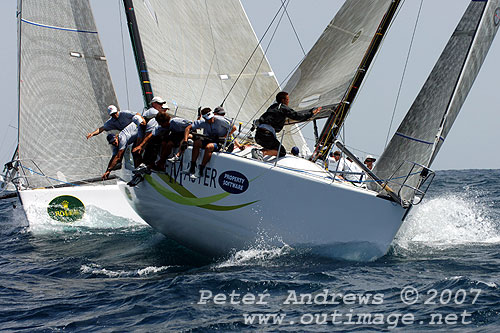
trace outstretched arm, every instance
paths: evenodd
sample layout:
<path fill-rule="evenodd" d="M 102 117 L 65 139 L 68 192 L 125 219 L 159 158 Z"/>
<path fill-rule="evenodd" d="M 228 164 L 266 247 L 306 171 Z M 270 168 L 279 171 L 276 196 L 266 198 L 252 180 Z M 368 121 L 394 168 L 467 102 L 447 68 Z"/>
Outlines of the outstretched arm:
<path fill-rule="evenodd" d="M 108 167 L 106 171 L 102 176 L 102 179 L 105 180 L 108 178 L 110 173 L 117 164 L 123 157 L 125 150 L 119 150 L 117 154 L 112 157 L 108 165 Z"/>
<path fill-rule="evenodd" d="M 285 105 L 281 105 L 281 109 L 285 112 L 285 115 L 289 118 L 293 120 L 299 121 L 303 121 L 308 119 L 315 115 L 315 114 L 319 113 L 322 108 L 323 107 L 320 107 L 313 109 L 302 111 L 296 111 L 292 109 Z"/>
<path fill-rule="evenodd" d="M 92 137 L 101 133 L 104 131 L 104 127 L 101 127 L 99 128 L 94 131 L 87 134 L 86 138 L 89 139 Z"/>
<path fill-rule="evenodd" d="M 132 153 L 141 153 L 145 145 L 146 145 L 153 135 L 153 132 L 149 132 L 140 142 L 136 147 L 132 149 Z"/>

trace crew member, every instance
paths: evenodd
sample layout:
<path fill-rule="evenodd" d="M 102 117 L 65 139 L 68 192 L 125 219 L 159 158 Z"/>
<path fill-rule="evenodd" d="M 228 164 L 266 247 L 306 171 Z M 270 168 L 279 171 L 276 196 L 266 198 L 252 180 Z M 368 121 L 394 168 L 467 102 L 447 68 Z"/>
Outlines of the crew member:
<path fill-rule="evenodd" d="M 139 115 L 135 115 L 133 118 L 131 123 L 121 131 L 118 135 L 110 134 L 107 137 L 109 143 L 114 146 L 113 153 L 107 168 L 106 172 L 102 176 L 103 181 L 108 178 L 110 173 L 115 167 L 122 159 L 125 151 L 128 145 L 134 144 L 137 138 L 139 131 L 138 127 L 141 125 L 146 125 L 146 122 L 143 117 Z M 134 158 L 134 162 L 137 166 L 139 164 L 140 158 L 133 154 Z"/>
<path fill-rule="evenodd" d="M 88 139 L 105 131 L 109 131 L 114 130 L 121 131 L 132 122 L 132 118 L 136 115 L 139 115 L 139 113 L 135 113 L 131 111 L 125 110 L 118 110 L 116 106 L 110 104 L 107 109 L 108 113 L 110 117 L 103 125 L 94 131 L 89 133 L 86 135 L 87 139 Z"/>
<path fill-rule="evenodd" d="M 286 155 L 286 150 L 282 145 L 280 149 L 280 142 L 276 136 L 284 127 L 286 119 L 288 118 L 299 121 L 305 121 L 321 111 L 321 107 L 304 111 L 297 112 L 288 107 L 289 101 L 289 96 L 287 92 L 281 91 L 276 96 L 276 102 L 270 106 L 267 110 L 258 120 L 258 125 L 255 137 L 256 142 L 263 147 L 261 151 L 255 148 L 252 151 L 252 157 L 262 160 L 264 155 L 278 156 L 278 149 L 281 157 Z"/>
<path fill-rule="evenodd" d="M 183 140 L 187 142 L 189 134 L 191 130 L 203 129 L 205 137 L 196 139 L 193 147 L 191 164 L 189 170 L 184 170 L 183 173 L 185 174 L 189 173 L 192 179 L 203 176 L 204 168 L 209 161 L 214 151 L 219 151 L 222 147 L 225 137 L 232 134 L 237 129 L 233 124 L 232 128 L 230 122 L 220 116 L 215 116 L 210 108 L 204 108 L 201 112 L 202 118 L 193 122 L 194 123 L 186 127 Z M 204 155 L 201 163 L 199 167 L 198 177 L 195 173 L 196 163 L 201 148 L 205 149 Z"/>

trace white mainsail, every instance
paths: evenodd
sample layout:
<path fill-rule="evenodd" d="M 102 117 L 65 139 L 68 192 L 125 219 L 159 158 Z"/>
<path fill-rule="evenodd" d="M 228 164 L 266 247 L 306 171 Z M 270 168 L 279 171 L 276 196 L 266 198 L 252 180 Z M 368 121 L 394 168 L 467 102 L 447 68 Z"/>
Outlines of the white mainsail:
<path fill-rule="evenodd" d="M 500 4 L 499 0 L 489 1 L 471 1 L 466 11 L 445 48 L 434 68 L 400 126 L 374 168 L 374 172 L 383 179 L 396 178 L 404 179 L 414 165 L 413 162 L 429 168 L 442 145 L 468 94 L 485 58 L 498 29 L 499 22 L 498 13 Z M 419 173 L 423 167 L 417 167 L 407 184 L 414 187 L 418 185 Z M 400 193 L 403 199 L 410 200 L 414 194 L 413 190 L 407 188 Z M 400 185 L 394 183 L 390 185 L 394 191 L 399 191 Z"/>
<path fill-rule="evenodd" d="M 109 104 L 118 105 L 105 58 L 97 32 L 91 9 L 88 0 L 73 1 L 69 0 L 22 0 L 20 4 L 20 25 L 19 150 L 19 154 L 28 188 L 43 187 L 93 178 L 101 176 L 109 160 L 110 150 L 103 134 L 88 141 L 84 135 L 107 119 L 106 108 Z"/>
<path fill-rule="evenodd" d="M 198 106 L 215 108 L 224 101 L 226 116 L 242 123 L 242 134 L 250 130 L 252 120 L 262 114 L 273 101 L 279 89 L 278 83 L 261 47 L 257 47 L 258 41 L 239 0 L 173 0 L 169 1 L 155 0 L 133 0 L 133 5 L 143 49 L 151 86 L 153 93 L 166 99 L 177 116 L 192 120 L 196 118 Z M 294 134 L 285 135 L 284 144 L 289 148 L 296 146 L 306 148 L 305 142 L 299 130 L 293 130 Z"/>

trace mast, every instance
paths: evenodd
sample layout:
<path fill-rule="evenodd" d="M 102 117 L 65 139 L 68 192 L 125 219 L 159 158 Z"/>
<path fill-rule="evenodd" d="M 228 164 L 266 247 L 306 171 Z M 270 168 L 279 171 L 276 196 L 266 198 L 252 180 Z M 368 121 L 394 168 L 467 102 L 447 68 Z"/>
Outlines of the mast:
<path fill-rule="evenodd" d="M 321 156 L 325 157 L 328 152 L 334 143 L 345 120 L 352 104 L 358 92 L 362 82 L 369 68 L 394 17 L 402 0 L 393 0 L 390 6 L 380 24 L 366 52 L 354 78 L 342 100 L 331 114 L 322 130 L 312 158 L 314 160 Z"/>
<path fill-rule="evenodd" d="M 17 16 L 18 29 L 17 30 L 18 35 L 17 58 L 17 63 L 18 61 L 17 68 L 17 104 L 18 122 L 17 127 L 18 131 L 17 136 L 17 140 L 18 144 L 16 148 L 17 153 L 19 145 L 20 127 L 20 113 L 21 108 L 20 103 L 21 95 L 20 91 L 21 85 L 21 35 L 22 37 L 21 31 L 22 23 L 21 25 L 22 13 L 22 0 L 18 0 L 16 16 Z"/>
<path fill-rule="evenodd" d="M 153 97 L 152 90 L 146 64 L 144 53 L 136 18 L 134 10 L 133 0 L 123 0 L 125 10 L 127 19 L 127 23 L 134 53 L 135 58 L 141 86 L 143 94 L 145 105 L 149 105 Z"/>

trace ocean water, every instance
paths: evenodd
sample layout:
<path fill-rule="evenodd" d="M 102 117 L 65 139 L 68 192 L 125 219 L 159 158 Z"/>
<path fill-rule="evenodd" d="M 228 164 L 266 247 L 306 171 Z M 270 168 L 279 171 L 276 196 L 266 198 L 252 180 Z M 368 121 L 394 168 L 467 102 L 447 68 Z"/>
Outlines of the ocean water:
<path fill-rule="evenodd" d="M 360 263 L 335 260 L 315 255 L 307 249 L 295 249 L 289 246 L 269 247 L 264 238 L 250 248 L 214 261 L 180 246 L 146 226 L 105 215 L 84 225 L 67 226 L 44 221 L 28 227 L 21 208 L 13 208 L 15 200 L 0 201 L 0 331 L 50 332 L 55 331 L 142 332 L 203 331 L 322 331 L 467 331 L 498 332 L 500 324 L 500 170 L 439 171 L 423 203 L 414 208 L 403 225 L 387 255 L 374 262 Z"/>

